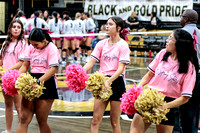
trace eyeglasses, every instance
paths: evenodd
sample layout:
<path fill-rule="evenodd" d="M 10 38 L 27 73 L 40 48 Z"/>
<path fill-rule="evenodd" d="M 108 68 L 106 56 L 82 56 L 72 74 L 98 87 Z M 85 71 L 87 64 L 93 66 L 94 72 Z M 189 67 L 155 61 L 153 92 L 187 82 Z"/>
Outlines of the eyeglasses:
<path fill-rule="evenodd" d="M 186 17 L 188 16 L 180 15 L 180 19 L 182 17 Z"/>
<path fill-rule="evenodd" d="M 173 40 L 176 41 L 174 37 L 170 35 L 168 38 L 169 40 Z"/>

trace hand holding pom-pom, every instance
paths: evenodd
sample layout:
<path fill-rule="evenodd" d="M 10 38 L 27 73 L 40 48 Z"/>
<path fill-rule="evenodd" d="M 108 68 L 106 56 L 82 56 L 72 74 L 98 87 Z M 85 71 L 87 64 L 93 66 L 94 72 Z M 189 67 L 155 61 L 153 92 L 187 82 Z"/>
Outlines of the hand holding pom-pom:
<path fill-rule="evenodd" d="M 2 76 L 5 72 L 4 68 L 1 66 L 0 67 L 0 76 Z M 1 77 L 0 80 L 2 80 Z"/>
<path fill-rule="evenodd" d="M 4 68 L 1 66 L 0 67 L 0 90 L 2 87 L 1 88 L 2 85 L 2 76 L 5 72 Z"/>
<path fill-rule="evenodd" d="M 17 79 L 20 75 L 20 74 L 18 70 L 11 70 L 6 72 L 5 72 L 2 77 L 2 88 L 6 94 L 11 95 L 9 96 L 14 96 L 18 94 L 17 90 L 19 90 L 15 88 L 15 83 Z"/>
<path fill-rule="evenodd" d="M 161 123 L 162 119 L 167 120 L 166 114 L 169 112 L 169 109 L 165 109 L 162 111 L 159 110 L 159 107 L 164 105 L 166 102 L 164 101 L 165 95 L 164 95 L 156 90 L 157 89 L 153 89 L 147 88 L 149 89 L 145 89 L 139 96 L 135 102 L 135 105 L 134 105 L 137 111 L 142 115 L 143 119 L 146 123 L 152 123 L 157 124 Z"/>
<path fill-rule="evenodd" d="M 29 73 L 25 74 L 27 73 L 22 73 L 24 74 L 21 74 L 18 78 L 16 82 L 15 87 L 19 89 L 18 92 L 20 94 L 30 101 L 32 101 L 36 98 L 39 98 L 43 93 L 43 89 L 47 89 L 44 87 L 42 86 L 44 86 L 44 82 L 41 82 L 39 86 L 36 82 L 36 79 L 32 77 Z"/>
<path fill-rule="evenodd" d="M 125 114 L 131 115 L 135 114 L 137 111 L 134 106 L 134 104 L 136 100 L 142 91 L 143 91 L 142 86 L 139 87 L 138 88 L 134 82 L 134 86 L 128 90 L 128 92 L 123 94 L 122 97 L 121 99 L 120 97 L 121 103 L 120 107 L 122 111 L 122 112 L 127 113 Z"/>
<path fill-rule="evenodd" d="M 68 65 L 66 68 L 65 73 L 66 79 L 65 81 L 66 83 L 69 87 L 71 89 L 75 92 L 80 92 L 84 89 L 86 88 L 86 83 L 85 83 L 89 77 L 86 72 L 82 67 L 80 64 L 71 64 L 73 65 Z"/>
<path fill-rule="evenodd" d="M 87 89 L 92 92 L 93 96 L 98 99 L 100 99 L 104 101 L 107 101 L 110 97 L 112 94 L 112 90 L 110 84 L 109 87 L 105 88 L 105 84 L 106 80 L 110 79 L 109 78 L 104 76 L 102 73 L 96 72 L 95 73 L 91 75 L 86 83 L 87 83 L 87 85 L 86 89 Z"/>

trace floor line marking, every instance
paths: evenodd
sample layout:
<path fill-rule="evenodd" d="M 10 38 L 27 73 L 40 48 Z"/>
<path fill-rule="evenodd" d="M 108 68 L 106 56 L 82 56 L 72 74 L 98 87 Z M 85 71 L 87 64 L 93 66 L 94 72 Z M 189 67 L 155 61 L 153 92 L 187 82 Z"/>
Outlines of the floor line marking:
<path fill-rule="evenodd" d="M 94 117 L 92 116 L 62 116 L 50 115 L 47 117 L 52 118 L 60 118 L 67 119 L 65 118 L 79 119 L 83 118 L 87 119 L 91 119 Z M 131 121 L 133 120 L 127 117 L 129 116 L 125 115 L 121 115 L 121 118 L 124 120 Z M 110 118 L 110 116 L 103 116 L 103 118 Z M 5 111 L 5 109 L 4 108 L 0 108 L 1 111 Z M 13 115 L 17 115 L 17 111 L 14 110 L 13 112 L 16 113 Z M 4 116 L 6 115 L 2 115 L 1 117 L 0 115 L 0 118 L 6 117 Z M 35 117 L 35 114 L 34 115 Z"/>
<path fill-rule="evenodd" d="M 47 117 L 52 118 L 72 118 L 73 119 L 78 118 L 79 119 L 83 118 L 90 119 L 94 117 L 92 116 L 60 116 L 50 115 Z M 103 118 L 110 118 L 110 116 L 103 116 Z"/>
<path fill-rule="evenodd" d="M 121 117 L 123 120 L 132 121 L 132 119 L 131 119 L 126 115 L 121 115 Z"/>

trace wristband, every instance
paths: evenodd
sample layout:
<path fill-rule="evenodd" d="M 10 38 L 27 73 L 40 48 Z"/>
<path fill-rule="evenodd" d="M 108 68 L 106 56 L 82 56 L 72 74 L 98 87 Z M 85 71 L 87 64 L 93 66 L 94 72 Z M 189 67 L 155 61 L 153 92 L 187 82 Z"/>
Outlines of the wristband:
<path fill-rule="evenodd" d="M 38 79 L 37 78 L 36 83 L 40 85 L 40 80 Z"/>

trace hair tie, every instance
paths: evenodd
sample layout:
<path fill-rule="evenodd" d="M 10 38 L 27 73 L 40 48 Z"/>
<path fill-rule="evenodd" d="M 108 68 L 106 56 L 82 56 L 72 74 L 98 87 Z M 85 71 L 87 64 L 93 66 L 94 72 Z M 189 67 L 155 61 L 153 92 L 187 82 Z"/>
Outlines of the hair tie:
<path fill-rule="evenodd" d="M 37 18 L 37 16 L 34 17 Z"/>
<path fill-rule="evenodd" d="M 50 30 L 46 28 L 42 28 L 42 30 L 48 34 L 50 33 L 54 33 L 52 31 L 48 31 Z"/>
<path fill-rule="evenodd" d="M 130 34 L 129 30 L 126 28 L 122 30 L 122 33 L 121 31 L 123 38 L 124 36 L 125 41 L 129 41 L 128 40 L 127 34 Z"/>

